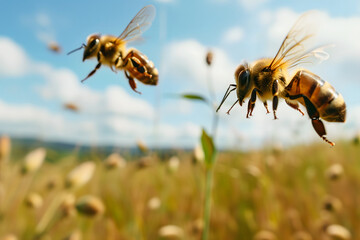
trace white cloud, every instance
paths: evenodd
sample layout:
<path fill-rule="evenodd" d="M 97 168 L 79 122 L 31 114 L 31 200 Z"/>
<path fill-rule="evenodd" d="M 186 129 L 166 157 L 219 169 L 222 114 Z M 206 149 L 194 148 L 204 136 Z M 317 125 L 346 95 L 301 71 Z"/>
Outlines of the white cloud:
<path fill-rule="evenodd" d="M 42 42 L 46 44 L 48 44 L 52 42 L 56 42 L 55 39 L 56 39 L 55 35 L 55 31 L 52 25 L 52 23 L 49 15 L 43 12 L 40 12 L 36 14 L 34 18 L 35 20 L 36 33 L 35 34 L 38 39 Z"/>
<path fill-rule="evenodd" d="M 226 44 L 232 44 L 237 43 L 243 39 L 243 34 L 244 36 L 243 29 L 239 27 L 233 27 L 229 29 L 224 33 L 224 34 L 222 38 L 222 42 L 224 42 Z"/>
<path fill-rule="evenodd" d="M 42 27 L 49 27 L 51 26 L 51 22 L 50 18 L 47 14 L 43 13 L 37 13 L 35 17 L 35 20 L 38 25 Z"/>
<path fill-rule="evenodd" d="M 205 62 L 206 53 L 210 49 L 195 40 L 190 39 L 171 43 L 165 48 L 168 60 L 164 64 L 163 73 L 167 76 L 171 74 L 173 80 L 176 78 L 176 84 L 179 88 L 190 85 L 193 89 L 200 89 L 200 92 L 207 91 L 208 85 L 209 69 Z M 226 85 L 225 90 L 229 83 L 233 83 L 233 73 L 236 65 L 232 62 L 230 60 L 225 52 L 218 48 L 211 48 L 214 57 L 210 72 L 214 87 L 214 89 L 220 93 L 224 90 L 224 85 Z"/>
<path fill-rule="evenodd" d="M 21 48 L 9 38 L 0 36 L 0 75 L 15 77 L 21 76 L 25 74 L 29 69 L 28 70 L 29 65 L 29 61 L 24 50 Z"/>

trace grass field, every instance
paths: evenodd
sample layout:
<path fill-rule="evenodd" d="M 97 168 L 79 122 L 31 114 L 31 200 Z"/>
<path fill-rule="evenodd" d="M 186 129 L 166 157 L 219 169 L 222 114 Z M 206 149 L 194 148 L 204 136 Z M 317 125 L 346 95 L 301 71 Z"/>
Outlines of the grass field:
<path fill-rule="evenodd" d="M 205 167 L 201 161 L 195 161 L 192 152 L 179 150 L 170 152 L 147 151 L 133 156 L 128 153 L 119 152 L 123 159 L 116 155 L 110 157 L 94 147 L 87 152 L 80 152 L 78 147 L 70 151 L 60 152 L 49 148 L 25 150 L 23 146 L 13 144 L 11 154 L 6 146 L 1 148 L 0 197 L 0 239 L 181 239 L 201 239 L 203 223 Z M 218 153 L 214 169 L 209 239 L 262 239 L 308 240 L 335 239 L 360 239 L 360 192 L 360 146 L 353 142 L 338 142 L 333 148 L 319 141 L 319 143 L 306 146 L 298 146 L 287 149 L 271 148 L 250 152 L 236 152 L 226 151 Z"/>

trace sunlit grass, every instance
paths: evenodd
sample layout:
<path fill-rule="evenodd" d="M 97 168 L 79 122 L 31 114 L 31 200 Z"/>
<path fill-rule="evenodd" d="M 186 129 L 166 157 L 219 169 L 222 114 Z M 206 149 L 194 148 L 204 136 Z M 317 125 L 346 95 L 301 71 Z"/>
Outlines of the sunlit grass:
<path fill-rule="evenodd" d="M 127 164 L 120 167 L 109 168 L 107 163 L 108 155 L 93 153 L 90 158 L 70 152 L 61 154 L 52 153 L 63 157 L 54 163 L 44 162 L 34 173 L 22 174 L 23 161 L 29 152 L 15 153 L 20 159 L 10 156 L 7 162 L 2 162 L 0 186 L 0 237 L 13 235 L 20 239 L 45 239 L 49 236 L 53 239 L 63 239 L 69 235 L 81 236 L 85 239 L 167 239 L 165 233 L 178 235 L 169 239 L 200 239 L 203 228 L 202 216 L 204 207 L 205 169 L 204 163 L 193 161 L 193 153 L 180 151 L 174 154 L 158 154 L 154 152 L 147 156 L 152 164 L 139 167 L 140 156 L 127 159 Z M 214 170 L 212 196 L 212 211 L 210 220 L 209 239 L 256 239 L 264 235 L 272 235 L 279 239 L 291 239 L 296 236 L 323 239 L 328 235 L 341 234 L 354 240 L 360 237 L 360 213 L 358 209 L 360 194 L 357 190 L 360 186 L 360 147 L 352 142 L 339 142 L 336 147 L 330 148 L 323 144 L 308 146 L 298 146 L 290 149 L 276 150 L 268 149 L 252 152 L 219 152 Z M 93 173 L 75 189 L 68 188 L 67 182 L 71 173 L 88 162 L 94 163 Z M 49 215 L 40 235 L 37 228 L 47 214 Z M 62 201 L 54 205 L 60 196 Z M 13 152 L 22 149 L 16 147 Z"/>

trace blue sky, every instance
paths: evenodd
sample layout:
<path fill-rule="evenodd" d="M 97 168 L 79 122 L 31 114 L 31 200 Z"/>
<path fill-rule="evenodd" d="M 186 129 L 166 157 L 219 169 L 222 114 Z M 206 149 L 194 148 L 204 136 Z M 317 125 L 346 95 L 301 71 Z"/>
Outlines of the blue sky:
<path fill-rule="evenodd" d="M 313 21 L 320 24 L 316 45 L 335 43 L 336 47 L 329 49 L 330 59 L 318 65 L 304 66 L 331 83 L 345 98 L 348 109 L 347 122 L 343 124 L 326 123 L 329 140 L 352 137 L 360 128 L 360 106 L 358 72 L 360 62 L 360 1 L 329 1 L 221 0 L 184 1 L 179 0 L 137 1 L 64 1 L 6 1 L 0 11 L 0 122 L 0 133 L 18 137 L 34 137 L 46 140 L 56 140 L 87 144 L 133 145 L 140 140 L 151 146 L 190 147 L 198 143 L 201 127 L 210 130 L 213 112 L 202 103 L 196 103 L 170 97 L 171 94 L 196 93 L 208 96 L 208 80 L 210 75 L 215 89 L 218 104 L 229 84 L 234 82 L 233 75 L 236 66 L 245 60 L 250 62 L 262 57 L 273 57 L 287 32 L 300 14 L 308 10 L 315 9 L 319 11 Z M 79 82 L 96 66 L 96 61 L 82 62 L 82 50 L 67 56 L 67 52 L 85 43 L 87 36 L 93 33 L 119 35 L 137 12 L 147 4 L 153 4 L 157 11 L 153 24 L 143 35 L 144 40 L 132 45 L 150 58 L 159 70 L 159 85 L 155 87 L 138 84 L 139 95 L 133 92 L 121 72 L 116 74 L 105 66 L 83 84 Z M 271 115 L 266 115 L 262 106 L 258 104 L 251 119 L 245 119 L 246 107 L 235 106 L 230 116 L 225 114 L 226 110 L 236 99 L 234 94 L 228 100 L 221 111 L 217 140 L 218 145 L 222 147 L 250 148 L 270 143 L 290 144 L 320 142 L 307 116 L 302 117 L 281 101 L 278 114 L 279 120 L 274 121 Z M 214 52 L 214 63 L 209 73 L 204 63 L 205 54 L 209 48 Z M 63 51 L 59 54 L 49 51 L 46 46 L 52 41 L 58 42 Z M 80 108 L 79 112 L 72 112 L 63 108 L 64 103 L 74 103 Z"/>

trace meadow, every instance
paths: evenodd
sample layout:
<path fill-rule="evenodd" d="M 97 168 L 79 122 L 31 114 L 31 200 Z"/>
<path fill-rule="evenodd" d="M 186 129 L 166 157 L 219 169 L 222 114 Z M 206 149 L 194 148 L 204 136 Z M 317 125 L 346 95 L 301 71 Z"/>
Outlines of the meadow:
<path fill-rule="evenodd" d="M 19 143 L 11 143 L 10 138 L 4 137 L 1 139 L 0 200 L 0 239 L 72 239 L 187 239 L 192 240 L 201 239 L 204 228 L 203 217 L 204 212 L 205 166 L 201 148 L 194 150 L 153 150 L 142 147 L 131 152 L 114 149 L 107 151 L 94 147 L 84 150 L 77 146 L 72 149 L 62 151 L 50 147 L 34 146 L 24 146 Z M 279 146 L 244 152 L 232 151 L 218 151 L 213 170 L 213 182 L 211 196 L 211 210 L 208 239 L 270 240 L 274 239 L 297 240 L 360 239 L 360 231 L 359 190 L 360 186 L 360 151 L 359 138 L 352 141 L 338 141 L 335 148 L 321 142 L 307 145 L 284 148 Z"/>

